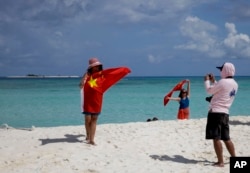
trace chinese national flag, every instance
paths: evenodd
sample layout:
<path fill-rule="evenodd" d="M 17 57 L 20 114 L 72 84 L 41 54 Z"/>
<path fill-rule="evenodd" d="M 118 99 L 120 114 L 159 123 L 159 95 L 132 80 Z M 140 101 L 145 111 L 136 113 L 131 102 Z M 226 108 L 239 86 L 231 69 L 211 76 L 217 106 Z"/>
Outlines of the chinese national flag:
<path fill-rule="evenodd" d="M 85 113 L 100 113 L 101 111 L 102 105 L 103 95 L 110 87 L 116 83 L 121 79 L 131 72 L 129 68 L 125 67 L 119 67 L 117 68 L 111 68 L 103 70 L 99 72 L 95 73 L 88 77 L 85 83 L 84 88 L 84 102 L 83 109 Z"/>
<path fill-rule="evenodd" d="M 167 106 L 165 105 L 169 102 L 169 98 L 168 100 L 167 97 L 171 97 L 174 91 L 180 91 L 185 83 L 187 81 L 185 80 L 184 80 L 180 82 L 164 97 L 164 106 Z"/>

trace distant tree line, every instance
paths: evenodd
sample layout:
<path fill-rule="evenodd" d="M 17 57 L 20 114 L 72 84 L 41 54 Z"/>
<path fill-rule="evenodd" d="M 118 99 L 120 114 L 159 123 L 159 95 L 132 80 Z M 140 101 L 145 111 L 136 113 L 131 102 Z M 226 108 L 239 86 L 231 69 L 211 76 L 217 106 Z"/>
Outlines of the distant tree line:
<path fill-rule="evenodd" d="M 37 77 L 42 75 L 30 74 L 25 75 L 28 77 Z"/>

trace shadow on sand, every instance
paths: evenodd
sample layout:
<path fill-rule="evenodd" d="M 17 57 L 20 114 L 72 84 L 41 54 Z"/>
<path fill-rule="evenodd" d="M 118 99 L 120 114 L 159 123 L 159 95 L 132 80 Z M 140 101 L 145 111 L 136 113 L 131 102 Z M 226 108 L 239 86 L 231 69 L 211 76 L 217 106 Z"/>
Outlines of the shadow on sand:
<path fill-rule="evenodd" d="M 44 145 L 52 143 L 58 143 L 65 142 L 70 143 L 83 142 L 83 140 L 80 140 L 77 138 L 84 137 L 84 135 L 75 135 L 67 134 L 66 133 L 65 138 L 60 138 L 48 139 L 50 138 L 44 139 L 38 139 L 43 143 L 40 145 Z"/>
<path fill-rule="evenodd" d="M 238 120 L 230 120 L 229 123 L 231 125 L 248 125 L 249 127 L 250 123 L 250 122 L 242 122 Z"/>
<path fill-rule="evenodd" d="M 150 155 L 151 158 L 155 160 L 164 161 L 170 161 L 179 163 L 190 164 L 204 163 L 204 165 L 210 165 L 214 163 L 215 162 L 211 162 L 207 160 L 198 160 L 188 159 L 180 155 L 175 155 L 171 157 L 167 155 Z"/>

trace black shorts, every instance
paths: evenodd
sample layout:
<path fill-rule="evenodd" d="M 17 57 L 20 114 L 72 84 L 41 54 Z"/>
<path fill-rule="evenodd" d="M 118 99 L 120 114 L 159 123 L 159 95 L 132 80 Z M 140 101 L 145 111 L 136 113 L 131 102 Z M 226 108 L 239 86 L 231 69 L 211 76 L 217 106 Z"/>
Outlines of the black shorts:
<path fill-rule="evenodd" d="M 206 139 L 219 139 L 225 141 L 230 140 L 229 131 L 229 115 L 225 113 L 211 112 L 209 112 L 207 117 L 206 134 Z"/>

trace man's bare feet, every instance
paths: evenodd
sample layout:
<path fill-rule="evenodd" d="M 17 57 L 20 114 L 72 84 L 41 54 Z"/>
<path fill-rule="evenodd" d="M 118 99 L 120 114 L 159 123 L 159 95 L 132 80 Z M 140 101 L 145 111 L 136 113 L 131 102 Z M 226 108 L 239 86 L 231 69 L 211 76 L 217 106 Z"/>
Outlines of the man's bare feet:
<path fill-rule="evenodd" d="M 224 163 L 221 163 L 217 162 L 213 164 L 213 166 L 218 167 L 224 167 Z"/>

